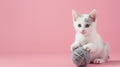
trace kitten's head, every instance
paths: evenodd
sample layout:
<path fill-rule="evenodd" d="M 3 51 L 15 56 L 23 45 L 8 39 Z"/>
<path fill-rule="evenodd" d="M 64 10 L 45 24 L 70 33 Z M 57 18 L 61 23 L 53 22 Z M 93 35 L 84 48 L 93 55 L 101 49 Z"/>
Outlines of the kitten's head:
<path fill-rule="evenodd" d="M 87 35 L 93 31 L 94 29 L 95 31 L 96 25 L 96 10 L 95 9 L 93 10 L 88 14 L 79 14 L 74 10 L 72 10 L 72 13 L 74 25 L 75 30 L 83 35 Z"/>

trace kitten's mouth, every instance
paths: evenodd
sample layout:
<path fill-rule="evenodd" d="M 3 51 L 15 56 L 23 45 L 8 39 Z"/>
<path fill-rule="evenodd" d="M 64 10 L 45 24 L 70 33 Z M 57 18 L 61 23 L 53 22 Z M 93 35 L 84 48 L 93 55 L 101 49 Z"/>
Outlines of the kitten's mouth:
<path fill-rule="evenodd" d="M 82 35 L 86 34 L 85 30 L 84 33 L 82 30 L 81 34 L 84 34 Z"/>

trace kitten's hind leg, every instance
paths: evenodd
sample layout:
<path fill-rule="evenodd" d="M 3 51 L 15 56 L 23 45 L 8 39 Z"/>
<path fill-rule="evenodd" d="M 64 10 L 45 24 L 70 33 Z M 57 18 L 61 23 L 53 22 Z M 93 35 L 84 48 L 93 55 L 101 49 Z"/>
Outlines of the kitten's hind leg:
<path fill-rule="evenodd" d="M 101 58 L 97 58 L 92 62 L 95 64 L 100 64 L 105 62 L 105 60 Z"/>
<path fill-rule="evenodd" d="M 109 47 L 107 43 L 105 43 L 104 46 L 102 53 L 101 51 L 101 56 L 97 58 L 94 59 L 93 63 L 98 64 L 100 64 L 106 62 L 109 58 Z"/>
<path fill-rule="evenodd" d="M 102 54 L 102 58 L 107 61 L 109 58 L 109 44 L 108 43 L 104 43 L 104 48 Z"/>

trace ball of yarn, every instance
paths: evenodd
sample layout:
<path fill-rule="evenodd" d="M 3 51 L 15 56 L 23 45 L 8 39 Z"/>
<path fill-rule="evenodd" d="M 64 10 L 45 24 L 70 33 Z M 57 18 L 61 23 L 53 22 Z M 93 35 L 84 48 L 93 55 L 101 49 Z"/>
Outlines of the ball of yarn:
<path fill-rule="evenodd" d="M 73 51 L 72 54 L 72 59 L 73 63 L 79 67 L 86 67 L 88 63 L 89 65 L 90 61 L 90 52 L 89 52 L 85 50 L 81 47 L 79 47 Z"/>

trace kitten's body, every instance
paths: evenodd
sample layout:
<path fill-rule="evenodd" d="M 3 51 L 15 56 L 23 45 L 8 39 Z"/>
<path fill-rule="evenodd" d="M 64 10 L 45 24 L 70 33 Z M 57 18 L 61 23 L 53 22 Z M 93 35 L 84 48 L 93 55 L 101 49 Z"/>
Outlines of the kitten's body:
<path fill-rule="evenodd" d="M 75 40 L 75 41 L 71 46 L 71 50 L 74 50 L 74 48 L 81 46 L 86 50 L 91 52 L 91 62 L 96 63 L 102 63 L 107 61 L 108 59 L 109 54 L 108 50 L 109 52 L 108 48 L 109 50 L 107 43 L 105 43 L 96 31 L 96 21 L 95 10 L 91 12 L 91 16 L 93 16 L 92 20 L 90 17 L 90 15 L 86 14 L 81 15 L 81 16 L 77 14 L 77 13 L 73 11 L 73 17 L 74 27 L 76 31 Z M 90 24 L 90 26 L 86 28 L 85 28 L 84 24 L 85 26 L 86 24 Z M 86 17 L 87 19 L 89 18 L 91 19 L 86 22 Z M 82 24 L 79 26 L 78 28 L 78 24 Z"/>

